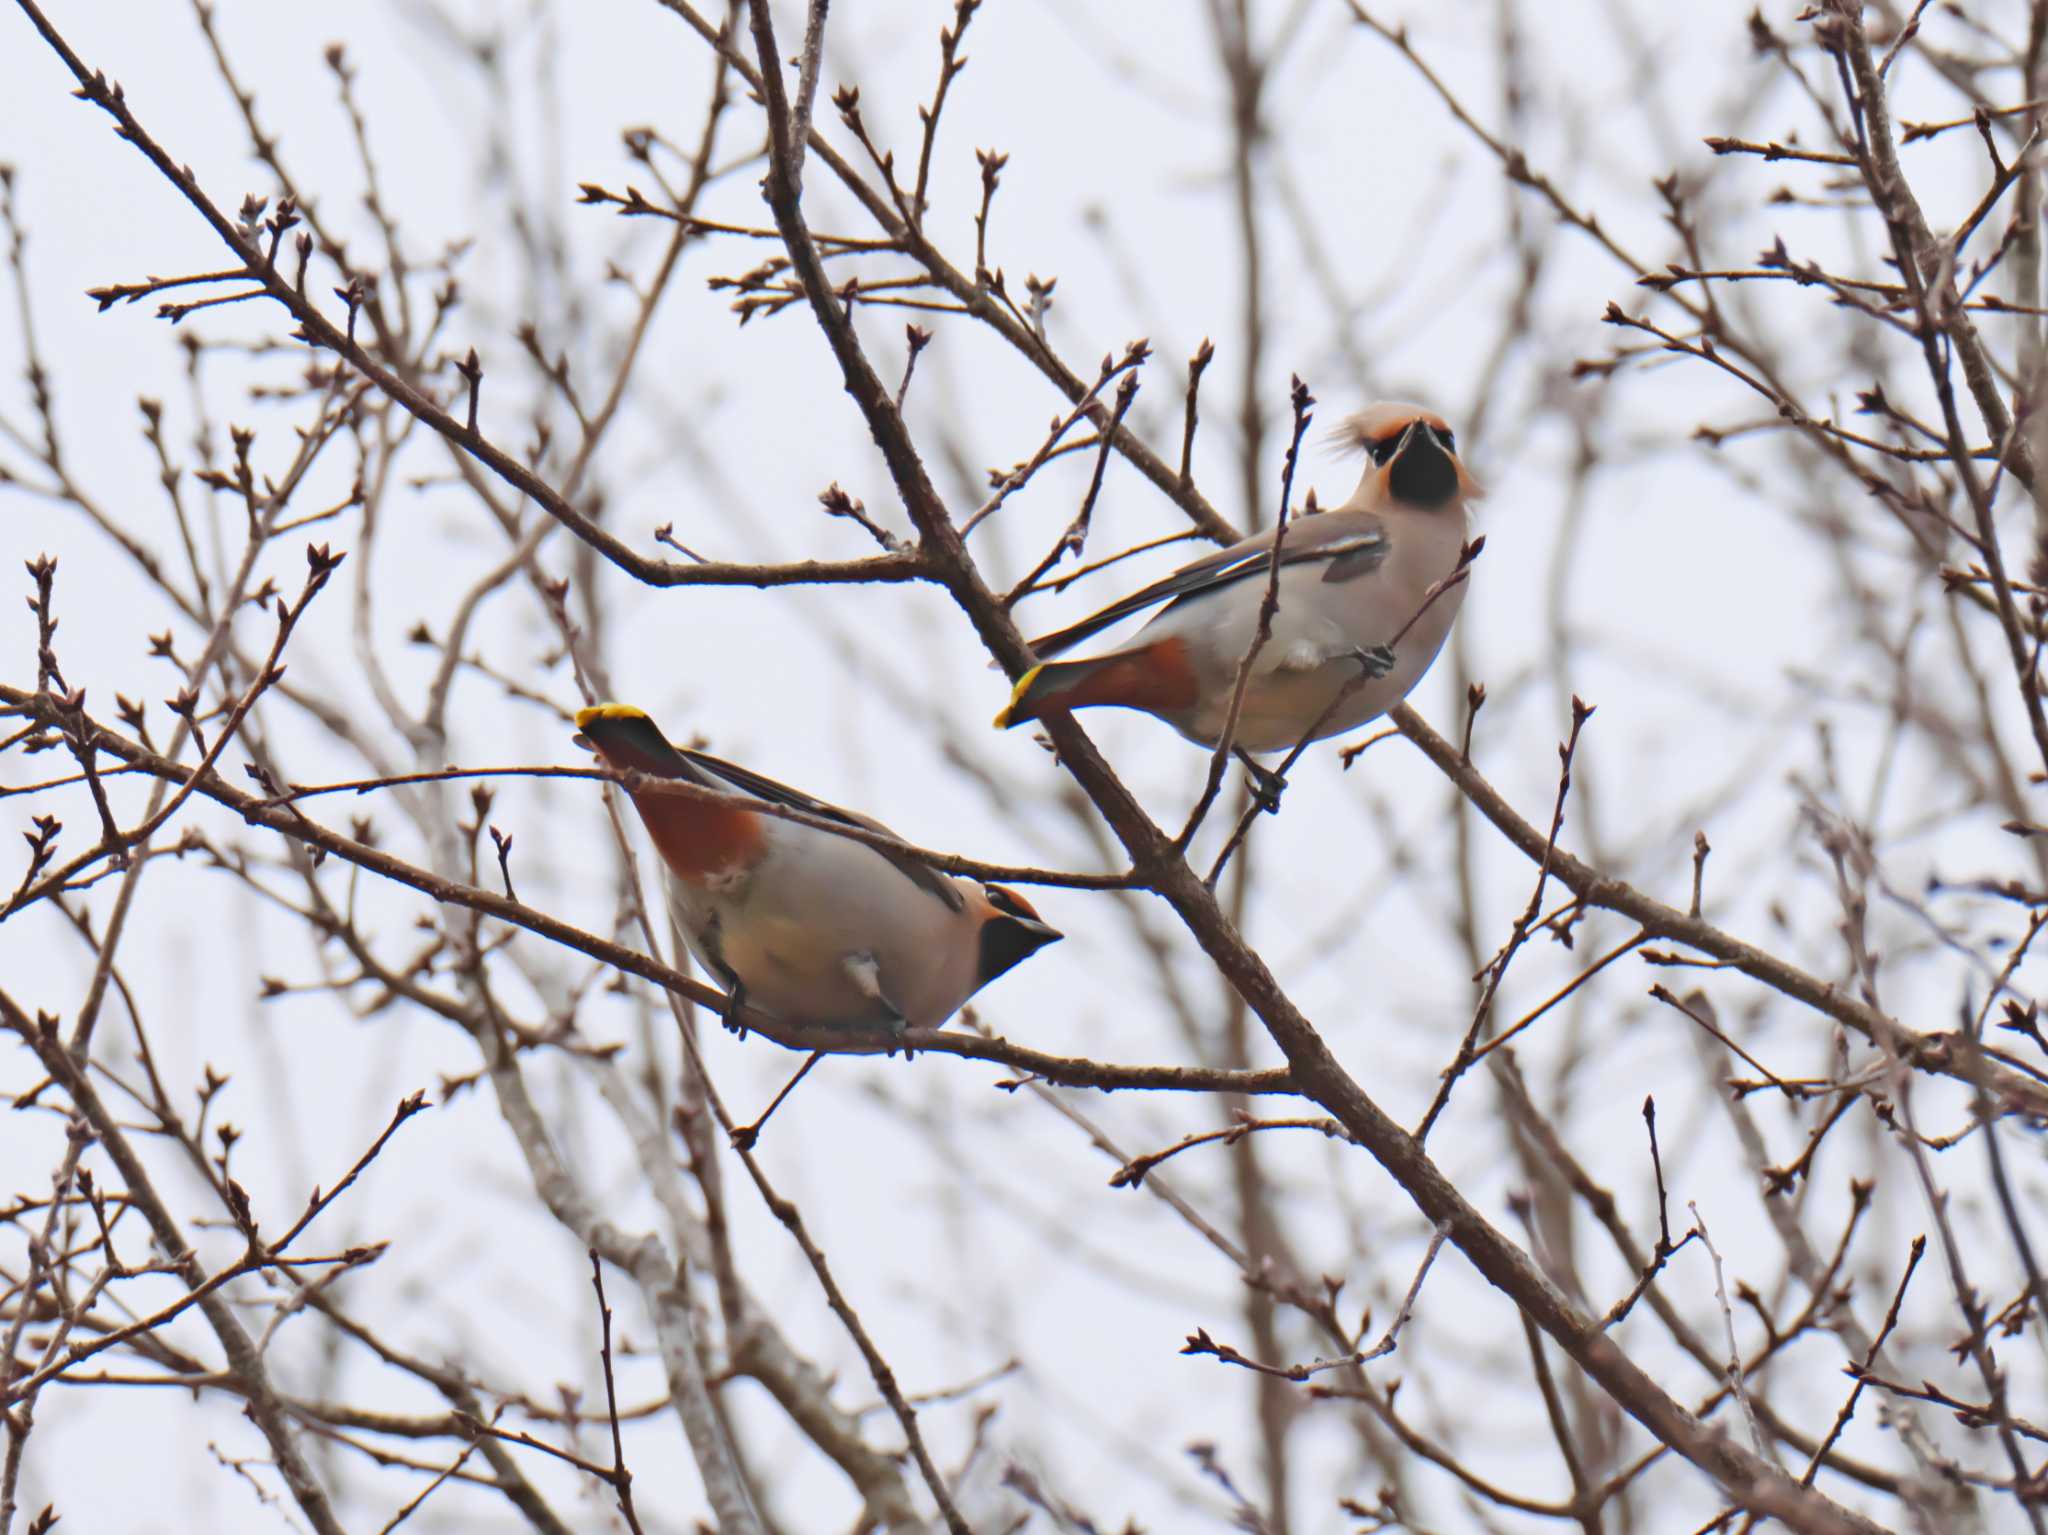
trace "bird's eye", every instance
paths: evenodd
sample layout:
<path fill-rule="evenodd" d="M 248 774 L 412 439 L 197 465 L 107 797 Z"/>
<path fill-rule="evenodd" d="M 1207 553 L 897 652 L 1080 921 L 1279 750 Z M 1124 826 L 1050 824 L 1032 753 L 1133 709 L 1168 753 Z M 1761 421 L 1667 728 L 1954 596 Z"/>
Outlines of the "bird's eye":
<path fill-rule="evenodd" d="M 1449 451 L 1455 451 L 1456 444 L 1454 432 L 1446 427 L 1437 429 L 1436 433 L 1444 448 Z"/>
<path fill-rule="evenodd" d="M 984 885 L 984 894 L 993 908 L 1002 914 L 1028 921 L 1039 920 L 1036 912 L 1023 898 L 1005 887 L 990 883 Z"/>
<path fill-rule="evenodd" d="M 1385 465 L 1393 456 L 1401 441 L 1401 435 L 1397 434 L 1369 444 L 1368 451 L 1373 462 L 1377 465 Z"/>

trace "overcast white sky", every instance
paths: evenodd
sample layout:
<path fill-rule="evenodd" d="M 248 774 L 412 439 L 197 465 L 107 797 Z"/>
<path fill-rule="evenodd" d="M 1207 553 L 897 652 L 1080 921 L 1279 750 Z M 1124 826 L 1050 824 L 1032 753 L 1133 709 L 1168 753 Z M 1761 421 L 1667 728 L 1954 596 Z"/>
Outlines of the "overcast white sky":
<path fill-rule="evenodd" d="M 1461 621 L 1464 660 L 1490 686 L 1475 747 L 1483 768 L 1533 819 L 1556 788 L 1554 747 L 1576 692 L 1597 705 L 1567 836 L 1662 897 L 1681 897 L 1700 808 L 1747 789 L 1713 821 L 1710 914 L 1837 973 L 1827 882 L 1782 853 L 1799 828 L 1790 774 L 1831 728 L 1844 783 L 1865 785 L 1881 719 L 1802 678 L 1856 654 L 1824 545 L 1799 520 L 1865 504 L 1836 487 L 1808 498 L 1768 444 L 1686 445 L 1692 427 L 1755 419 L 1756 409 L 1696 364 L 1641 367 L 1606 386 L 1572 383 L 1627 275 L 1587 240 L 1568 237 L 1477 432 L 1461 431 L 1489 540 Z M 1242 1339 L 1234 1269 L 1147 1196 L 1106 1186 L 1113 1163 L 1042 1103 L 957 1060 L 829 1061 L 763 1139 L 768 1164 L 861 1306 L 908 1390 L 941 1390 L 999 1366 L 1021 1348 L 1032 1361 L 973 1401 L 1000 1405 L 993 1432 L 1109 1527 L 1221 1528 L 1220 1504 L 1180 1454 L 1212 1439 L 1253 1480 L 1246 1379 L 1178 1345 L 1204 1325 Z M 601 280 L 607 260 L 644 274 L 664 233 L 574 205 L 576 185 L 645 180 L 618 142 L 639 123 L 689 143 L 709 75 L 704 48 L 651 0 L 450 5 L 477 32 L 500 38 L 505 88 L 487 91 L 417 5 L 369 0 L 347 8 L 220 0 L 218 32 L 300 179 L 370 247 L 361 186 L 320 50 L 344 38 L 388 201 L 415 255 L 470 237 L 453 349 L 474 343 L 486 365 L 482 424 L 508 447 L 528 442 L 532 371 L 513 336 L 533 317 L 589 378 L 631 301 Z M 1009 151 L 990 258 L 1021 289 L 1024 273 L 1058 278 L 1052 340 L 1080 366 L 1138 336 L 1152 340 L 1135 422 L 1170 457 L 1187 354 L 1216 338 L 1196 467 L 1210 499 L 1245 522 L 1234 469 L 1241 275 L 1226 170 L 1221 84 L 1200 6 L 992 0 L 975 23 L 934 171 L 933 228 L 964 265 L 978 196 L 974 147 Z M 1028 731 L 996 736 L 1001 683 L 936 588 L 648 591 L 609 575 L 603 585 L 621 694 L 674 732 L 886 820 L 906 837 L 990 858 L 1098 865 Z M 1264 35 L 1300 15 L 1270 91 L 1278 154 L 1262 168 L 1269 328 L 1260 396 L 1277 433 L 1299 372 L 1322 400 L 1322 421 L 1383 394 L 1426 400 L 1462 429 L 1514 272 L 1500 230 L 1511 197 L 1523 218 L 1550 216 L 1516 191 L 1392 50 L 1326 3 L 1258 6 Z M 1247 932 L 1343 1059 L 1394 1116 L 1413 1124 L 1471 1012 L 1471 969 L 1454 938 L 1448 789 L 1412 750 L 1377 746 L 1348 774 L 1313 750 L 1296 772 L 1283 815 L 1260 826 Z M 905 523 L 806 314 L 738 327 L 706 283 L 761 254 L 696 245 L 658 322 L 633 407 L 592 471 L 619 534 L 652 552 L 654 527 L 715 558 L 847 557 L 864 552 L 859 531 L 816 512 L 816 495 L 837 480 L 888 526 Z M 30 306 L 77 477 L 126 527 L 172 542 L 136 398 L 159 397 L 181 452 L 196 427 L 177 338 L 145 305 L 95 314 L 85 287 L 220 264 L 218 243 L 99 115 L 11 8 L 0 12 L 0 154 L 29 234 Z M 256 977 L 317 975 L 296 929 L 198 866 L 155 871 L 127 964 L 148 981 L 159 1068 L 195 1082 L 207 1062 L 234 1074 L 215 1112 L 249 1135 L 237 1174 L 273 1212 L 332 1182 L 412 1090 L 476 1067 L 473 1048 L 422 1014 L 351 1020 L 329 998 L 258 1003 Z M 466 1092 L 413 1124 L 320 1229 L 393 1250 L 350 1289 L 398 1343 L 500 1381 L 598 1390 L 582 1250 L 536 1207 L 522 1166 L 487 1098 Z M 1527 7 L 1528 154 L 1653 264 L 1675 253 L 1651 177 L 1708 166 L 1700 138 L 1739 119 L 1760 134 L 1815 131 L 1752 62 L 1740 7 L 1578 0 Z M 1781 1259 L 1744 1180 L 1726 1171 L 1725 1121 L 1690 1091 L 1696 1060 L 1681 1020 L 1643 1000 L 1656 974 L 1631 970 L 1523 1056 L 1537 1081 L 1575 1060 L 1568 1130 L 1648 1237 L 1638 1105 L 1669 1089 L 1665 1142 L 1676 1207 L 1696 1199 L 1732 1272 L 1776 1273 Z M 202 1419 L 170 1392 L 45 1393 L 25 1477 L 25 1507 L 56 1499 L 71 1529 L 276 1529 L 280 1521 L 206 1454 L 260 1451 L 253 1429 L 226 1411 Z M 1165 935 L 1175 973 L 1220 1018 L 1213 977 L 1163 907 L 1050 891 L 1040 909 L 1070 935 L 984 997 L 993 1027 L 1045 1049 L 1172 1061 L 1183 1049 L 1136 929 Z M 229 207 L 272 190 L 185 5 L 50 3 L 70 41 Z M 1460 1258 L 1433 1274 L 1410 1341 L 1392 1363 L 1420 1404 L 1457 1404 L 1477 1457 L 1504 1477 L 1563 1487 L 1528 1392 L 1483 1390 L 1489 1372 L 1526 1367 L 1507 1305 Z M 66 676 L 108 714 L 116 694 L 160 700 L 169 690 L 144 638 L 172 616 L 76 515 L 0 485 L 0 582 L 47 550 L 58 557 Z M 1061 401 L 992 341 L 951 322 L 919 363 L 909 419 L 963 512 L 1034 445 Z M 1311 1262 L 1350 1277 L 1348 1297 L 1398 1298 L 1428 1234 L 1397 1189 L 1357 1151 L 1305 1139 L 1266 1147 Z M 432 481 L 389 501 L 374 583 L 378 632 L 400 687 L 418 689 L 433 657 L 401 636 L 422 618 L 441 629 L 454 591 L 500 556 L 444 458 L 424 445 L 411 470 Z M 493 818 L 515 831 L 522 893 L 595 930 L 611 919 L 610 840 L 589 785 L 507 784 Z M 936 72 L 937 0 L 845 5 L 835 15 L 825 90 L 857 81 L 870 124 L 913 159 L 916 108 Z M 798 1254 L 753 1200 L 736 1203 L 752 1277 L 842 1397 L 872 1395 Z M 1384 0 L 1489 123 L 1499 122 L 1494 5 Z M 653 1213 L 589 1087 L 568 1065 L 535 1070 L 561 1138 L 624 1225 Z M 1838 227 L 1767 195 L 1793 177 L 1758 164 L 1715 185 L 1716 260 L 1747 262 L 1776 232 L 1831 258 Z M 1430 1144 L 1446 1169 L 1496 1221 L 1515 1182 L 1490 1088 L 1475 1076 Z M 451 718 L 464 764 L 578 760 L 543 712 L 468 685 Z M 1204 762 L 1162 726 L 1118 715 L 1088 722 L 1162 820 L 1179 820 Z M 23 999 L 69 1009 L 90 956 L 48 916 L 0 927 L 0 971 Z M 684 1529 L 700 1509 L 694 1472 L 671 1418 L 638 1425 L 627 1440 L 649 1529 Z M 256 426 L 273 472 L 303 407 L 250 402 L 248 380 L 286 381 L 298 357 L 209 361 L 214 429 Z M 982 558 L 1015 575 L 1070 516 L 1088 467 L 1076 460 L 1006 509 Z M 348 637 L 348 566 L 291 652 L 294 673 L 371 712 Z M 1933 843 L 1901 811 L 1885 856 L 1899 889 L 1937 870 L 2018 869 L 1987 825 Z M 487 651 L 558 702 L 574 701 L 530 598 L 506 596 L 485 615 Z M 1125 1150 L 1163 1145 L 1214 1120 L 1208 1103 L 1075 1096 Z M 1126 465 L 1111 465 L 1092 548 L 1174 531 L 1180 514 Z M 1584 390 L 1614 389 L 1612 462 L 1568 508 L 1568 429 Z M 536 290 L 520 279 L 501 179 L 566 239 L 568 279 Z M 761 1040 L 708 1042 L 737 1113 L 763 1104 L 795 1061 Z M 791 1531 L 843 1529 L 854 1503 L 812 1456 L 776 1502 Z M 1980 185 L 1966 144 L 1914 150 L 1936 224 L 1953 224 Z M 1583 931 L 1577 954 L 1533 950 L 1502 1001 L 1516 1012 L 1624 935 L 1611 919 Z M 1487 841 L 1477 856 L 1486 949 L 1528 898 L 1527 866 Z M 1337 1425 L 1310 1431 L 1301 1529 L 1348 1528 L 1327 1480 L 1347 1452 Z M 1827 1031 L 1787 1003 L 1743 1020 L 1788 1068 L 1816 1068 Z M 1587 531 L 1561 610 L 1581 642 L 1568 677 L 1552 673 L 1551 556 L 1569 516 Z M 1945 1028 L 1971 971 L 1914 971 L 1890 1000 L 1920 1028 Z M 9 1188 L 34 1188 L 62 1125 L 32 1116 L 0 1122 Z M 1904 1194 L 1872 1223 L 1870 1273 L 1888 1276 L 1923 1214 Z M 0 307 L 0 416 L 30 421 L 12 302 Z M 1050 628 L 1137 583 L 1141 565 L 1025 610 Z M 281 723 L 279 746 L 304 781 L 355 766 Z M 1463 720 L 1448 657 L 1415 697 L 1439 729 Z M 187 322 L 210 337 L 275 335 L 276 316 L 247 308 Z M 1370 301 L 1341 345 L 1313 264 Z M 32 672 L 33 621 L 0 602 L 9 679 Z M 1897 76 L 1905 117 L 1952 109 L 1910 56 Z M 973 1405 L 924 1415 L 942 1463 L 968 1443 Z M 758 222 L 752 172 L 714 188 L 710 217 Z M 636 1047 L 630 1012 L 600 997 L 581 1016 L 584 1031 Z M 1348 492 L 1356 470 L 1318 448 L 1303 476 L 1328 502 Z M 1822 1425 L 1838 1399 L 1838 1362 L 1814 1344 L 1809 1396 Z M 1711 1388 L 1642 1333 L 1643 1357 L 1684 1399 Z M 823 174 L 808 210 L 818 226 L 867 232 Z M 1441 1479 L 1419 1481 L 1437 1528 L 1478 1528 Z M 1714 1511 L 1695 1472 L 1652 1472 L 1699 1524 Z M 899 318 L 871 313 L 863 331 L 887 368 L 901 360 Z M 1198 1206 L 1225 1187 L 1222 1157 L 1177 1169 Z M 1814 1229 L 1831 1232 L 1850 1170 L 1814 1187 Z M 377 1372 L 359 1358 L 321 1380 L 375 1397 Z M 1704 1265 L 1674 1273 L 1696 1314 L 1713 1316 Z M 37 1075 L 26 1052 L 0 1048 L 0 1093 Z M 1938 808 L 1958 796 L 1924 760 L 1903 764 Z M 1813 321 L 1795 294 L 1763 299 L 1772 326 Z M 400 936 L 420 903 L 365 890 Z M 658 1390 L 658 1365 L 623 1364 L 622 1396 Z M 1636 48 L 1673 64 L 1645 94 L 1630 60 Z M 451 1491 L 416 1523 L 470 1529 Z M 48 759 L 0 760 L 0 785 L 27 781 Z M 1880 938 L 1917 938 L 1906 918 L 1880 913 Z M 941 755 L 941 724 L 981 779 Z M 365 1503 L 350 1527 L 374 1528 L 392 1511 Z M 1848 1446 L 1890 1452 L 1869 1421 Z"/>

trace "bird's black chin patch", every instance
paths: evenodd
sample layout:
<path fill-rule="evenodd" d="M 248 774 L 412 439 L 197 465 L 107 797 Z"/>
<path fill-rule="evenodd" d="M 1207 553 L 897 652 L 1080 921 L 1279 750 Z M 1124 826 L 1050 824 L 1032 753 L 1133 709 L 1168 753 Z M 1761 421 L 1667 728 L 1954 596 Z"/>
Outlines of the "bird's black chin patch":
<path fill-rule="evenodd" d="M 1000 976 L 1045 945 L 1059 940 L 1063 935 L 1042 922 L 1028 921 L 998 913 L 983 924 L 979 939 L 979 977 L 984 985 Z"/>
<path fill-rule="evenodd" d="M 1416 507 L 1434 509 L 1451 500 L 1459 490 L 1456 465 L 1431 431 L 1424 427 L 1412 433 L 1406 446 L 1393 463 L 1389 477 L 1389 488 L 1396 499 Z"/>

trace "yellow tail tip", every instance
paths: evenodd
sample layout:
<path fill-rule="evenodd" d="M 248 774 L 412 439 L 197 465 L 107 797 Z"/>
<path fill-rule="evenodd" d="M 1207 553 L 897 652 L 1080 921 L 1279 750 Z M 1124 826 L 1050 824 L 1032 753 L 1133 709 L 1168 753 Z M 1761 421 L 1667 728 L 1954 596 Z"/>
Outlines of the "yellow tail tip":
<path fill-rule="evenodd" d="M 645 720 L 650 717 L 644 711 L 634 706 L 613 702 L 604 702 L 578 710 L 575 716 L 576 727 L 580 730 L 587 730 L 593 723 L 604 720 Z"/>
<path fill-rule="evenodd" d="M 1019 678 L 1006 705 L 993 719 L 994 728 L 1007 729 L 1017 722 L 1016 713 L 1024 698 L 1043 669 L 1043 664 L 1032 667 Z"/>

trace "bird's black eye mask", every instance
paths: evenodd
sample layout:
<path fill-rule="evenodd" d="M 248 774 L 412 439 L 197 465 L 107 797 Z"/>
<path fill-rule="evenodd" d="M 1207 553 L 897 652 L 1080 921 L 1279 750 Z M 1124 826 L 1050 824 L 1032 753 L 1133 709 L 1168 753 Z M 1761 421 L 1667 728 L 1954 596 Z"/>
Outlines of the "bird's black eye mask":
<path fill-rule="evenodd" d="M 1369 445 L 1367 450 L 1374 464 L 1380 466 L 1386 465 L 1395 455 L 1408 431 L 1407 427 Z M 1449 428 L 1437 428 L 1424 423 L 1422 427 L 1423 432 L 1433 437 L 1445 452 L 1456 452 L 1455 434 Z"/>
<path fill-rule="evenodd" d="M 984 893 L 998 915 L 982 924 L 979 939 L 978 971 L 983 985 L 995 979 L 1045 945 L 1059 940 L 1062 935 L 1043 922 L 1023 898 L 1000 885 L 984 884 Z"/>
<path fill-rule="evenodd" d="M 1040 921 L 1038 914 L 1020 897 L 1005 887 L 987 882 L 982 888 L 992 907 L 1004 915 L 1027 921 Z"/>

